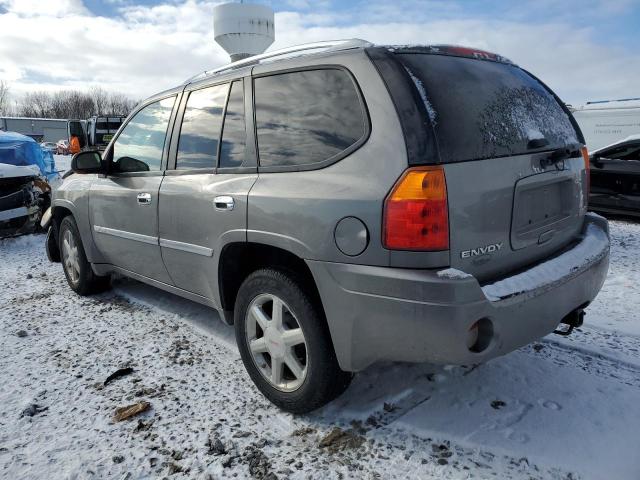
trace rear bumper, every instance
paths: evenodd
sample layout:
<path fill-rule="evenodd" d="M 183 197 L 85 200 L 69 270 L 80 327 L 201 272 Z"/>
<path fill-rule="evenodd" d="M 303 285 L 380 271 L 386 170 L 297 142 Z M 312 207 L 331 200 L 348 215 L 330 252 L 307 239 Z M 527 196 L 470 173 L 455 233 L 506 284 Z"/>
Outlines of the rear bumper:
<path fill-rule="evenodd" d="M 514 350 L 552 332 L 564 317 L 574 310 L 591 302 L 599 291 L 606 277 L 609 261 L 609 241 L 607 220 L 589 213 L 586 218 L 581 241 L 561 254 L 517 275 L 483 287 L 474 277 L 452 278 L 440 275 L 435 270 L 415 270 L 308 261 L 320 293 L 339 363 L 345 371 L 359 371 L 379 360 L 457 364 L 479 363 Z M 493 330 L 489 345 L 478 354 L 467 347 L 468 329 L 479 319 L 489 319 Z"/>

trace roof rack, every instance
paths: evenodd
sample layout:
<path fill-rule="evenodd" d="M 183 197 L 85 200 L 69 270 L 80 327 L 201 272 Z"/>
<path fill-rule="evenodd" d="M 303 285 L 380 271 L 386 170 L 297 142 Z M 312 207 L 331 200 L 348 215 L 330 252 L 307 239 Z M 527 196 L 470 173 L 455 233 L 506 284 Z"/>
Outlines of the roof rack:
<path fill-rule="evenodd" d="M 255 65 L 260 63 L 265 60 L 272 60 L 281 57 L 283 58 L 311 53 L 328 52 L 373 46 L 370 42 L 360 39 L 344 39 L 340 40 L 323 41 L 303 44 L 280 49 L 246 58 L 215 69 L 205 71 L 195 76 L 188 79 L 186 83 L 190 83 L 214 74 L 232 70 L 251 65 Z"/>

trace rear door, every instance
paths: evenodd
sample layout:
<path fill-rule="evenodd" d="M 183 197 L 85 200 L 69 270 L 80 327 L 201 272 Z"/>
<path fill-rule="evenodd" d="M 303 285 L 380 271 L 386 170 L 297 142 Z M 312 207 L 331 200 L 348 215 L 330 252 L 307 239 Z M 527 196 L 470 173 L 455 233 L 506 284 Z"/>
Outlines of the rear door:
<path fill-rule="evenodd" d="M 483 280 L 505 274 L 543 259 L 568 244 L 581 229 L 586 208 L 586 176 L 579 135 L 566 110 L 546 87 L 522 69 L 508 63 L 449 55 L 406 53 L 398 55 L 418 90 L 435 136 L 440 162 L 444 164 L 447 185 L 450 229 L 450 264 Z M 563 155 L 560 149 L 566 149 L 571 153 Z"/>
<path fill-rule="evenodd" d="M 166 154 L 165 145 L 176 97 L 175 95 L 147 104 L 134 115 L 105 154 L 105 158 L 109 165 L 109 175 L 99 177 L 92 182 L 89 201 L 90 218 L 95 242 L 107 262 L 134 273 L 166 283 L 172 283 L 162 261 L 158 237 L 158 194 L 163 177 Z"/>
<path fill-rule="evenodd" d="M 246 241 L 247 203 L 248 193 L 257 177 L 254 151 L 247 140 L 247 125 L 245 111 L 250 112 L 250 82 L 240 79 L 194 90 L 184 96 L 178 117 L 182 121 L 178 136 L 173 140 L 171 159 L 176 168 L 168 171 L 160 190 L 159 222 L 160 242 L 163 260 L 175 285 L 185 290 L 211 299 L 216 298 L 218 275 L 216 259 L 223 244 L 228 241 Z"/>

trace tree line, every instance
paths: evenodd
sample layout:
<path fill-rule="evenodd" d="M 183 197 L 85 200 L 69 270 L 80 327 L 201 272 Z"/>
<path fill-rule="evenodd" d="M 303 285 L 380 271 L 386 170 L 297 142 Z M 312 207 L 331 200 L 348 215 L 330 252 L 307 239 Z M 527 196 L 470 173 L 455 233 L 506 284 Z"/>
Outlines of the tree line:
<path fill-rule="evenodd" d="M 63 90 L 55 92 L 36 91 L 25 94 L 18 104 L 12 109 L 9 100 L 9 88 L 5 82 L 0 81 L 0 114 L 5 115 L 9 114 L 22 117 L 77 119 L 86 119 L 92 116 L 127 116 L 133 109 L 138 102 L 121 93 L 108 92 L 100 87 L 94 87 L 87 91 L 73 90 Z"/>

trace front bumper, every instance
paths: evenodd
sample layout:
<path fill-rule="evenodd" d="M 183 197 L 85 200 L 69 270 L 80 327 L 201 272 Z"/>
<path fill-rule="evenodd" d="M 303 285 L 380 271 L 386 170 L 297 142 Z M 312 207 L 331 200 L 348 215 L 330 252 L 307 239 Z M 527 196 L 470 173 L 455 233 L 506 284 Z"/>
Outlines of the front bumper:
<path fill-rule="evenodd" d="M 583 240 L 561 254 L 514 276 L 483 287 L 474 277 L 454 278 L 443 276 L 432 270 L 415 270 L 313 261 L 307 262 L 315 279 L 323 304 L 335 350 L 341 368 L 348 371 L 359 371 L 379 360 L 457 364 L 479 363 L 514 350 L 552 332 L 564 317 L 573 311 L 590 303 L 596 296 L 605 280 L 609 263 L 609 241 L 607 220 L 589 213 L 585 219 Z M 489 319 L 492 326 L 491 342 L 480 352 L 471 351 L 467 346 L 469 328 L 480 319 Z"/>

